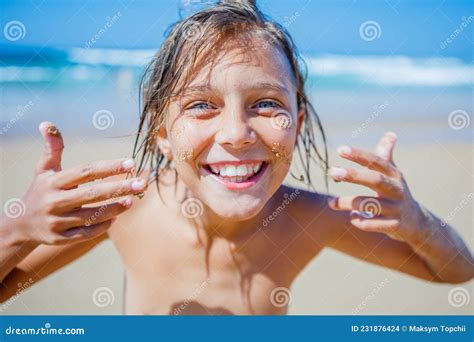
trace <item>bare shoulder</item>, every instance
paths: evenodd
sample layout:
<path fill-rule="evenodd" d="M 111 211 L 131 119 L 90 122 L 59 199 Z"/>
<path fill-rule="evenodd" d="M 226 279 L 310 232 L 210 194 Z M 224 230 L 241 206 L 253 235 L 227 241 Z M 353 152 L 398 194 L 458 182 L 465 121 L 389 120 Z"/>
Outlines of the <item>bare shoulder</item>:
<path fill-rule="evenodd" d="M 340 236 L 342 230 L 346 227 L 349 220 L 347 213 L 332 210 L 328 205 L 328 201 L 332 196 L 327 194 L 299 189 L 291 187 L 282 186 L 283 198 L 290 202 L 289 208 L 295 229 L 303 231 L 307 237 L 311 239 L 322 248 L 332 245 L 332 240 L 337 236 Z"/>

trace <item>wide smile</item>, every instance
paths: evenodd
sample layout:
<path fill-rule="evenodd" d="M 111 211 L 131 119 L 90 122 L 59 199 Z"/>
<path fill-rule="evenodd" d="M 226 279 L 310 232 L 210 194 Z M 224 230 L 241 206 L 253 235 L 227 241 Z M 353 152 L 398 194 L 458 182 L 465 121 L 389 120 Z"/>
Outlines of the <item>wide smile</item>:
<path fill-rule="evenodd" d="M 233 190 L 240 189 L 246 189 L 255 185 L 262 177 L 268 167 L 269 163 L 265 161 L 252 161 L 246 162 L 240 161 L 238 162 L 224 162 L 208 164 L 202 164 L 201 166 L 205 173 L 221 184 L 225 185 L 228 188 Z"/>

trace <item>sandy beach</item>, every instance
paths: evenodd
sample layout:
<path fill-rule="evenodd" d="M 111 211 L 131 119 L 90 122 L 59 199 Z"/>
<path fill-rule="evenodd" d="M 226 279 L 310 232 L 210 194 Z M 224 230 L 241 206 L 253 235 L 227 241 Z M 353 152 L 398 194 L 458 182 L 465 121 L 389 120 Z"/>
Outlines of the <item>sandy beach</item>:
<path fill-rule="evenodd" d="M 293 315 L 326 314 L 370 314 L 415 315 L 419 314 L 464 315 L 472 313 L 473 305 L 468 295 L 473 292 L 474 281 L 462 284 L 435 284 L 393 271 L 369 264 L 332 250 L 324 250 L 303 272 L 291 289 L 292 299 L 289 313 Z M 473 251 L 472 225 L 473 221 L 472 198 L 473 151 L 470 143 L 438 141 L 435 136 L 426 135 L 426 140 L 418 143 L 405 143 L 401 133 L 394 160 L 403 172 L 415 198 L 441 218 L 448 218 Z M 21 294 L 0 306 L 0 314 L 95 314 L 122 314 L 123 272 L 120 259 L 111 242 L 107 241 L 82 258 L 30 288 L 25 289 L 19 284 Z M 1 160 L 1 199 L 2 207 L 8 199 L 21 196 L 27 188 L 42 147 L 41 137 L 37 134 L 30 137 L 2 139 L 0 144 Z M 92 138 L 65 136 L 66 146 L 62 167 L 67 168 L 84 162 L 129 156 L 132 147 L 130 138 Z M 334 194 L 370 194 L 369 190 L 356 186 L 331 182 L 330 191 Z M 94 291 L 104 286 L 111 290 L 106 306 L 96 305 L 92 299 Z M 340 142 L 330 137 L 331 165 L 349 165 L 333 152 Z M 468 296 L 460 305 L 452 300 L 453 296 L 467 290 Z M 319 191 L 325 191 L 322 180 L 315 171 Z M 372 134 L 367 137 L 375 144 L 379 135 Z M 339 133 L 344 135 L 351 134 L 348 130 Z"/>

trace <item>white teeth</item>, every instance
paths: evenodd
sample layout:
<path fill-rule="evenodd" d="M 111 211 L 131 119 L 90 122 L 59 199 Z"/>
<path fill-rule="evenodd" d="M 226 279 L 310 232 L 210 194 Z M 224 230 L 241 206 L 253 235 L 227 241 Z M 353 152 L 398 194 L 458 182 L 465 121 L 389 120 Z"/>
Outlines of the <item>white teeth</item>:
<path fill-rule="evenodd" d="M 236 170 L 237 176 L 243 176 L 247 175 L 248 171 L 247 172 L 247 167 L 244 165 L 239 165 Z"/>
<path fill-rule="evenodd" d="M 226 175 L 229 177 L 235 177 L 237 174 L 237 170 L 235 166 L 233 165 L 229 165 L 225 167 L 226 171 Z"/>
<path fill-rule="evenodd" d="M 220 175 L 222 177 L 227 177 L 229 182 L 241 182 L 246 180 L 251 177 L 256 173 L 260 171 L 263 162 L 261 162 L 257 164 L 242 164 L 237 166 L 235 165 L 209 165 L 209 167 L 213 173 Z"/>

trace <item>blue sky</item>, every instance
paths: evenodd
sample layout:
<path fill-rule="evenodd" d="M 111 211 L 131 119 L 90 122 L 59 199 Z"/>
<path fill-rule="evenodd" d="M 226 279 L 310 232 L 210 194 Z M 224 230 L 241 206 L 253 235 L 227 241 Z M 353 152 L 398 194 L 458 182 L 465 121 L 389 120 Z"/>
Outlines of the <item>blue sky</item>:
<path fill-rule="evenodd" d="M 303 53 L 314 54 L 405 55 L 417 57 L 440 57 L 451 56 L 460 58 L 471 63 L 473 54 L 473 32 L 474 20 L 443 50 L 439 45 L 458 28 L 462 22 L 474 14 L 472 1 L 395 0 L 375 1 L 327 0 L 321 1 L 297 0 L 293 1 L 273 0 L 257 0 L 261 9 L 280 22 L 288 22 L 288 28 Z M 162 41 L 165 29 L 178 18 L 179 0 L 160 1 L 152 0 L 89 1 L 71 0 L 0 0 L 1 23 L 3 28 L 7 22 L 15 20 L 22 22 L 26 30 L 25 38 L 13 42 L 6 40 L 3 34 L 0 39 L 0 44 L 8 48 L 24 46 L 51 47 L 81 47 L 103 27 L 107 19 L 120 11 L 121 17 L 94 46 L 98 48 L 111 48 L 156 49 Z M 377 22 L 380 27 L 380 37 L 372 41 L 362 40 L 359 33 L 360 25 L 368 20 Z"/>

